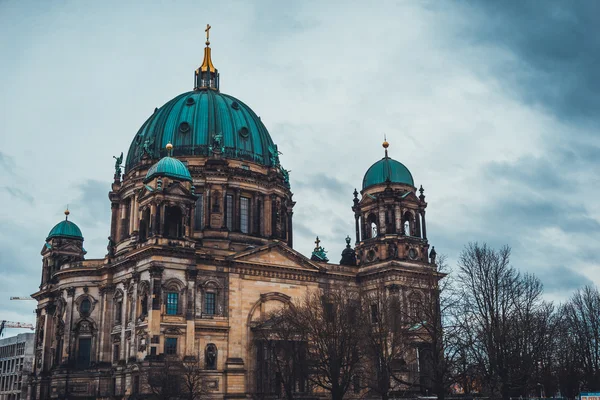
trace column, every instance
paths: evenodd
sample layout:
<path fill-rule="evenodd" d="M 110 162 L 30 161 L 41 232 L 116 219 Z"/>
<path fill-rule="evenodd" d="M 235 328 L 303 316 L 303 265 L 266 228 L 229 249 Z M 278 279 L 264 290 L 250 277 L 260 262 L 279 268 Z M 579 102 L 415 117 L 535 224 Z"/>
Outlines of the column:
<path fill-rule="evenodd" d="M 70 287 L 66 289 L 67 295 L 66 318 L 64 332 L 64 341 L 63 348 L 66 354 L 69 363 L 75 361 L 73 351 L 72 334 L 73 326 L 72 327 L 73 320 L 75 287 Z"/>
<path fill-rule="evenodd" d="M 416 226 L 416 236 L 420 238 L 422 238 L 421 231 L 421 219 L 420 215 L 421 211 L 420 209 L 416 214 L 416 222 L 415 220 Z"/>
<path fill-rule="evenodd" d="M 395 204 L 395 219 L 396 233 L 400 235 L 403 229 L 402 222 L 402 216 L 401 209 L 399 204 Z"/>
<path fill-rule="evenodd" d="M 125 329 L 127 325 L 127 304 L 129 303 L 129 299 L 127 287 L 124 284 L 123 289 L 123 296 L 121 304 L 121 319 L 120 324 L 121 328 L 120 337 L 120 347 L 119 352 L 120 352 L 119 356 L 119 360 L 126 360 L 126 346 Z"/>
<path fill-rule="evenodd" d="M 140 279 L 140 275 L 138 272 L 134 272 L 132 277 L 134 286 L 133 289 L 132 302 L 132 312 L 131 333 L 129 350 L 128 358 L 136 356 L 137 352 L 137 349 L 135 345 L 136 341 L 136 324 L 137 320 L 138 288 Z"/>
<path fill-rule="evenodd" d="M 360 216 L 359 214 L 355 214 L 355 223 L 356 239 L 356 243 L 359 243 L 360 241 L 360 237 L 359 222 Z"/>
<path fill-rule="evenodd" d="M 379 221 L 378 232 L 378 236 L 382 236 L 386 233 L 385 214 L 385 210 L 381 204 L 379 204 L 378 207 L 378 217 Z"/>
<path fill-rule="evenodd" d="M 118 213 L 119 203 L 115 202 L 111 202 L 111 230 L 110 235 L 116 243 L 118 240 Z"/>
<path fill-rule="evenodd" d="M 156 231 L 157 229 L 158 222 L 157 213 L 157 208 L 156 204 L 152 203 L 150 206 L 150 218 L 148 230 L 148 237 L 153 236 L 158 233 Z"/>
<path fill-rule="evenodd" d="M 427 239 L 426 229 L 425 214 L 425 210 L 423 210 L 421 211 L 422 223 L 422 231 L 423 239 Z"/>
<path fill-rule="evenodd" d="M 290 211 L 288 211 L 288 245 L 291 249 L 293 246 L 293 230 L 292 219 L 293 213 L 290 209 Z"/>
<path fill-rule="evenodd" d="M 159 230 L 158 234 L 161 236 L 164 236 L 165 220 L 165 213 L 166 207 L 165 203 L 161 203 L 163 204 L 159 205 L 160 213 L 160 223 Z"/>
<path fill-rule="evenodd" d="M 232 213 L 233 215 L 232 227 L 233 231 L 240 231 L 240 190 L 236 188 L 234 191 L 233 203 L 233 209 Z"/>
<path fill-rule="evenodd" d="M 185 317 L 186 315 L 186 341 L 185 356 L 195 356 L 196 353 L 195 348 L 195 315 L 196 293 L 196 280 L 198 271 L 196 270 L 194 265 L 193 269 L 186 270 L 187 289 L 186 310 Z"/>

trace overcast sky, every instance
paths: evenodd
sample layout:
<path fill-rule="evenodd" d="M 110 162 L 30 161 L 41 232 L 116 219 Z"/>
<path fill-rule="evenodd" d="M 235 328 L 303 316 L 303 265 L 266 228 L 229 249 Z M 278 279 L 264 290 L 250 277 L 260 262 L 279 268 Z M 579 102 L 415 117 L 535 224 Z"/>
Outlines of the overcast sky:
<path fill-rule="evenodd" d="M 114 170 L 113 156 L 126 152 L 133 137 L 152 111 L 180 93 L 193 89 L 193 71 L 202 62 L 205 24 L 210 22 L 214 64 L 221 73 L 221 90 L 247 103 L 262 119 L 282 153 L 282 163 L 289 171 L 296 204 L 294 216 L 295 248 L 309 257 L 317 234 L 332 261 L 338 263 L 346 234 L 353 236 L 352 191 L 360 186 L 366 168 L 383 156 L 382 139 L 387 134 L 390 156 L 406 164 L 428 198 L 427 220 L 429 241 L 454 264 L 463 246 L 472 240 L 513 247 L 512 263 L 521 270 L 537 273 L 544 283 L 548 298 L 562 300 L 581 285 L 600 282 L 600 190 L 598 170 L 600 163 L 600 1 L 397 1 L 393 2 L 263 1 L 159 1 L 147 2 L 99 1 L 0 1 L 0 219 L 0 319 L 33 323 L 35 302 L 10 302 L 8 297 L 29 295 L 37 290 L 41 274 L 41 248 L 50 229 L 64 217 L 63 211 L 68 203 L 72 220 L 83 230 L 88 259 L 105 256 L 111 208 L 107 197 Z"/>

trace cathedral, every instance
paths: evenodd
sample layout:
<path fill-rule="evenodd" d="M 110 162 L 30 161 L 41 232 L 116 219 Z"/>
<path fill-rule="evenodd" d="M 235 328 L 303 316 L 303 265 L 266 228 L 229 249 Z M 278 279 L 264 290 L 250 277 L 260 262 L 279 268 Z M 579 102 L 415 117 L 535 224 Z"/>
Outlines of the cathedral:
<path fill-rule="evenodd" d="M 416 307 L 427 294 L 426 276 L 436 271 L 435 252 L 428 244 L 425 215 L 427 205 L 422 187 L 418 190 L 409 169 L 388 155 L 388 142 L 383 142 L 382 158 L 374 162 L 365 172 L 361 190 L 349 195 L 349 218 L 355 218 L 354 246 L 349 236 L 339 263 L 330 262 L 317 237 L 315 250 L 309 257 L 293 249 L 293 213 L 295 204 L 287 170 L 282 165 L 277 146 L 260 117 L 244 102 L 219 90 L 220 76 L 212 61 L 208 27 L 203 62 L 194 74 L 194 89 L 168 101 L 148 118 L 134 136 L 125 160 L 116 156 L 114 180 L 108 195 L 112 211 L 106 256 L 100 259 L 87 259 L 83 233 L 75 223 L 77 216 L 65 211 L 65 218 L 51 229 L 42 248 L 41 284 L 33 296 L 37 301 L 35 358 L 28 396 L 32 399 L 70 398 L 90 399 L 135 398 L 148 394 L 148 365 L 171 356 L 199 361 L 212 398 L 254 398 L 264 394 L 264 380 L 270 378 L 257 357 L 255 326 L 271 311 L 302 298 L 308 292 L 336 285 L 366 291 L 382 286 L 399 295 L 404 308 Z M 414 375 L 419 373 L 419 344 L 415 344 L 410 363 Z"/>

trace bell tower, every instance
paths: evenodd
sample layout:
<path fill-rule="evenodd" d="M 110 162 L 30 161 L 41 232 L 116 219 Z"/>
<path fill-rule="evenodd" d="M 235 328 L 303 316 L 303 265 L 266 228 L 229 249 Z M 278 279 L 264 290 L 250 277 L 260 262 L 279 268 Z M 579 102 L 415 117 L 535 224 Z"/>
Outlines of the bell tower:
<path fill-rule="evenodd" d="M 383 141 L 384 157 L 372 165 L 367 171 L 363 180 L 363 188 L 360 193 L 355 189 L 352 209 L 355 216 L 356 240 L 356 255 L 359 265 L 363 265 L 393 259 L 429 263 L 429 246 L 426 233 L 425 210 L 427 206 L 423 188 L 419 189 L 419 197 L 411 173 L 403 164 L 389 157 L 388 152 L 389 142 Z"/>

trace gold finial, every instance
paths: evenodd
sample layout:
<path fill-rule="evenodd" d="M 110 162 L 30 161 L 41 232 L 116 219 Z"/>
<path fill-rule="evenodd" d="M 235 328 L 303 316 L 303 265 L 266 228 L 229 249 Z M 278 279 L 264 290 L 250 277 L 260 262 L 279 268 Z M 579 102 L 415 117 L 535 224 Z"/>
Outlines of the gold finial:
<path fill-rule="evenodd" d="M 68 204 L 67 207 L 65 211 L 64 212 L 65 216 L 65 220 L 68 220 L 68 216 L 70 215 L 70 212 L 68 208 Z"/>
<path fill-rule="evenodd" d="M 211 27 L 208 23 L 207 26 L 205 30 L 206 34 L 206 46 L 208 46 L 210 45 L 209 36 L 210 31 Z"/>
<path fill-rule="evenodd" d="M 173 146 L 171 142 L 168 142 L 167 146 L 166 144 L 167 156 L 171 157 L 172 156 L 172 152 Z"/>
<path fill-rule="evenodd" d="M 385 150 L 385 155 L 386 159 L 388 156 L 387 149 L 389 146 L 389 142 L 388 144 L 385 134 L 384 137 L 384 143 L 383 141 L 382 146 Z"/>

